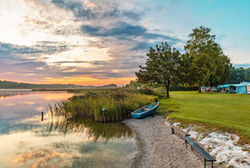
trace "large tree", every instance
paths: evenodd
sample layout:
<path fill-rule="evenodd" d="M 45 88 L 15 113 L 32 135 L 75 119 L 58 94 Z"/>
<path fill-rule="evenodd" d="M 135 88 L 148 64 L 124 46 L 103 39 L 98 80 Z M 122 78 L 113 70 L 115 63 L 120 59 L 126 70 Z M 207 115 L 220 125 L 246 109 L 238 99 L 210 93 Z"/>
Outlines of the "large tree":
<path fill-rule="evenodd" d="M 180 64 L 180 52 L 176 49 L 171 46 L 166 42 L 165 42 L 160 45 L 156 45 L 155 48 L 150 48 L 147 54 L 147 58 L 145 66 L 139 66 L 139 71 L 135 73 L 137 77 L 139 82 L 146 83 L 152 85 L 160 85 L 165 87 L 166 91 L 167 97 L 170 97 L 169 92 L 170 84 L 174 83 L 178 81 L 178 72 Z"/>
<path fill-rule="evenodd" d="M 186 59 L 190 59 L 192 63 L 191 62 L 192 71 L 190 71 L 189 76 L 192 76 L 192 81 L 187 81 L 191 83 L 195 83 L 201 88 L 201 86 L 215 86 L 227 82 L 229 76 L 231 64 L 230 65 L 230 60 L 223 52 L 219 44 L 215 42 L 215 35 L 210 35 L 211 29 L 201 26 L 201 27 L 193 29 L 193 33 L 189 34 L 189 38 L 190 38 L 184 48 L 186 52 L 184 55 Z"/>

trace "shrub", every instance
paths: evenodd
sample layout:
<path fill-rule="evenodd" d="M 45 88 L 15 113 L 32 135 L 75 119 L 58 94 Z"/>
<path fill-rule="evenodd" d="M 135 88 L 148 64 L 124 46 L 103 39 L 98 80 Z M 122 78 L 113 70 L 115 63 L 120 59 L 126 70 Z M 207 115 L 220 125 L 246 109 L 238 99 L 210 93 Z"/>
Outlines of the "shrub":
<path fill-rule="evenodd" d="M 119 90 L 101 90 L 81 91 L 81 95 L 76 95 L 70 98 L 66 101 L 60 103 L 54 106 L 51 110 L 52 111 L 63 114 L 68 117 L 73 118 L 79 118 L 79 117 L 95 121 L 102 122 L 111 122 L 120 121 L 126 118 L 128 118 L 130 113 L 140 107 L 154 102 L 154 96 L 151 96 L 133 92 L 129 92 L 125 90 Z"/>

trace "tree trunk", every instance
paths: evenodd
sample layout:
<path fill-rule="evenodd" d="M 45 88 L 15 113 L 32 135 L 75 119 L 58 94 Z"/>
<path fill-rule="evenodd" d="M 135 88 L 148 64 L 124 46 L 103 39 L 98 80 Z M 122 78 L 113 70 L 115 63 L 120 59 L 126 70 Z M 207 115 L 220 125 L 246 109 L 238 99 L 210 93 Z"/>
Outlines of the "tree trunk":
<path fill-rule="evenodd" d="M 169 91 L 169 85 L 167 85 L 167 98 L 171 97 L 170 96 Z"/>
<path fill-rule="evenodd" d="M 170 96 L 169 92 L 169 88 L 170 84 L 166 84 L 165 87 L 166 88 L 167 98 L 171 97 Z"/>
<path fill-rule="evenodd" d="M 201 93 L 201 86 L 199 86 L 199 93 Z"/>

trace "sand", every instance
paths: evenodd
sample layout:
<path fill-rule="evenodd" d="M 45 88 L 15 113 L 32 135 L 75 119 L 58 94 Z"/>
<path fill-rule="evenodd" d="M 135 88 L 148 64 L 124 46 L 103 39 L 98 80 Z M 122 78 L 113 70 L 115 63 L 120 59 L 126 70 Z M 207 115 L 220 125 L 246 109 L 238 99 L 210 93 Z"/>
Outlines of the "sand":
<path fill-rule="evenodd" d="M 198 157 L 190 150 L 185 150 L 185 143 L 183 139 L 176 135 L 172 135 L 170 127 L 165 124 L 165 120 L 160 116 L 153 117 L 149 117 L 142 119 L 130 119 L 123 122 L 128 125 L 135 133 L 137 141 L 138 152 L 133 162 L 132 168 L 194 168 L 203 167 L 203 162 L 202 158 Z"/>

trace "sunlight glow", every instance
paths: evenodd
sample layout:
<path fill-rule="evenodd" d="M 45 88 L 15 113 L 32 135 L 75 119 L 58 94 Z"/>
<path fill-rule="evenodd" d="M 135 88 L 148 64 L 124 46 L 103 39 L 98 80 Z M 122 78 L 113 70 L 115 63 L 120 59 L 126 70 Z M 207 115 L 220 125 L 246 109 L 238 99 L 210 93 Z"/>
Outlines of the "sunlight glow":
<path fill-rule="evenodd" d="M 99 79 L 88 76 L 75 76 L 73 77 L 55 78 L 46 78 L 45 83 L 55 84 L 57 83 L 70 84 L 72 83 L 80 85 L 104 85 L 114 83 L 120 85 L 126 84 L 130 82 L 131 80 L 135 80 L 135 78 L 117 78 Z"/>

